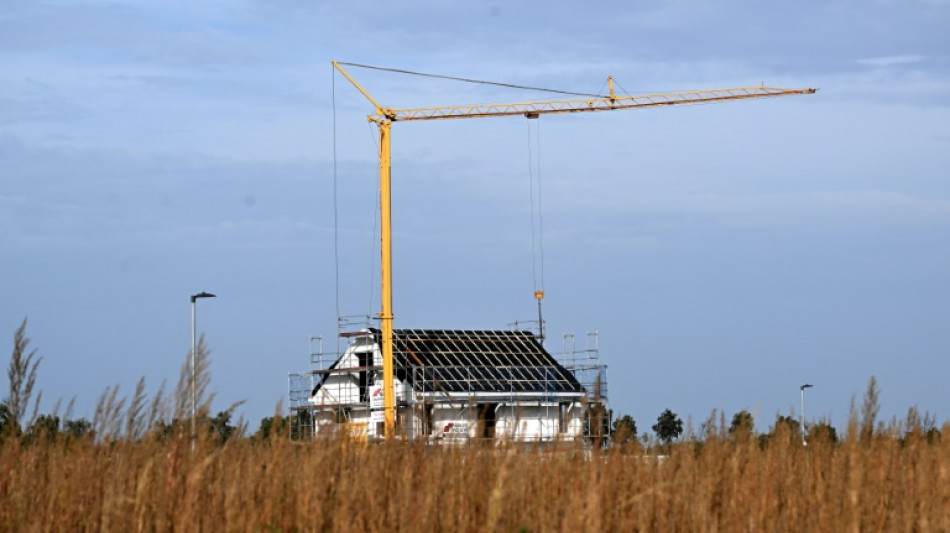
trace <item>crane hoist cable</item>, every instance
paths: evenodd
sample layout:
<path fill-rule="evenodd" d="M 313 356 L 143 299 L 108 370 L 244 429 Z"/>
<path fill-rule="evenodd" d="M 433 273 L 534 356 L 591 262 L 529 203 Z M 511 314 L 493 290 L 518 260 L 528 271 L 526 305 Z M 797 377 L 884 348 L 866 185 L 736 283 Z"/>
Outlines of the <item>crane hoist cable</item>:
<path fill-rule="evenodd" d="M 369 263 L 370 267 L 368 272 L 369 278 L 368 284 L 369 288 L 368 293 L 369 298 L 366 316 L 372 316 L 373 302 L 377 294 L 376 289 L 379 285 L 379 280 L 375 275 L 380 259 L 381 261 L 379 252 L 381 247 L 380 238 L 381 237 L 377 230 L 381 230 L 379 222 L 381 194 L 381 190 L 379 185 L 380 173 L 381 171 L 377 168 L 376 176 L 377 180 L 373 204 L 373 227 L 371 232 L 370 257 Z M 378 138 L 375 134 L 374 129 L 371 123 L 367 123 L 367 130 L 374 148 L 378 152 L 380 148 Z"/>
<path fill-rule="evenodd" d="M 333 222 L 335 297 L 335 308 L 337 323 L 341 324 L 344 319 L 341 308 L 341 285 L 339 240 L 339 214 L 338 157 L 336 83 L 337 70 L 331 63 L 331 93 L 332 115 L 332 170 Z M 377 289 L 378 284 L 374 275 L 378 261 L 378 223 L 380 190 L 378 184 L 379 174 L 377 168 L 376 183 L 376 191 L 373 203 L 373 226 L 371 234 L 370 259 L 369 263 L 368 302 L 366 316 L 372 316 L 372 303 L 378 294 Z M 372 124 L 367 125 L 371 143 L 377 152 L 379 149 L 378 139 L 374 133 Z"/>
<path fill-rule="evenodd" d="M 543 225 L 541 221 L 541 199 L 540 148 L 540 133 L 539 128 L 536 136 L 532 136 L 531 125 L 533 121 L 527 120 L 527 145 L 531 228 L 532 281 L 534 290 L 543 290 L 544 281 L 543 276 L 543 248 L 541 244 L 543 237 Z M 538 146 L 537 151 L 533 150 L 536 142 Z M 539 124 L 539 119 L 534 123 Z M 535 192 L 537 188 L 537 199 Z"/>
<path fill-rule="evenodd" d="M 538 327 L 539 337 L 543 343 L 544 337 L 544 327 L 541 303 L 544 296 L 544 258 L 543 235 L 543 213 L 541 167 L 541 144 L 540 117 L 535 115 L 528 115 L 526 120 L 528 137 L 528 167 L 531 214 L 531 235 L 532 275 L 534 290 L 534 295 L 538 304 Z M 531 127 L 532 121 L 535 125 L 535 136 L 532 140 Z M 532 142 L 536 142 L 537 149 L 532 151 Z M 535 200 L 535 187 L 537 191 L 537 200 Z"/>
<path fill-rule="evenodd" d="M 336 311 L 337 320 L 339 321 L 341 315 L 340 304 L 341 299 L 340 294 L 339 242 L 338 227 L 339 229 L 338 210 L 338 173 L 337 140 L 337 130 L 336 95 L 335 89 L 336 81 L 336 69 L 331 66 L 331 72 L 332 76 L 331 83 L 332 117 L 332 148 L 333 170 L 333 224 L 334 246 L 334 259 Z"/>

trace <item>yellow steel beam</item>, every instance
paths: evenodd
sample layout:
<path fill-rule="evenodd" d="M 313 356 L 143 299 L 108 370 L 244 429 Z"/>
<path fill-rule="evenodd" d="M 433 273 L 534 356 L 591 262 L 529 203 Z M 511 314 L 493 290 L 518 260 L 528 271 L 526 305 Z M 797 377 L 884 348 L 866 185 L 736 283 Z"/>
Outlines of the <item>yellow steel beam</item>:
<path fill-rule="evenodd" d="M 380 171 L 381 231 L 381 291 L 382 309 L 380 315 L 381 322 L 383 375 L 384 379 L 383 391 L 384 409 L 385 437 L 389 439 L 395 436 L 395 412 L 393 342 L 392 281 L 391 199 L 391 123 L 387 120 L 378 123 L 380 135 L 380 155 L 379 159 Z"/>
<path fill-rule="evenodd" d="M 376 111 L 375 114 L 370 116 L 370 120 L 378 123 L 380 120 L 384 120 L 384 118 L 387 114 L 379 103 L 366 91 L 362 88 L 360 84 L 353 79 L 346 70 L 345 71 L 338 62 L 334 60 L 332 64 L 354 87 L 376 107 Z M 373 117 L 380 117 L 378 119 Z"/>

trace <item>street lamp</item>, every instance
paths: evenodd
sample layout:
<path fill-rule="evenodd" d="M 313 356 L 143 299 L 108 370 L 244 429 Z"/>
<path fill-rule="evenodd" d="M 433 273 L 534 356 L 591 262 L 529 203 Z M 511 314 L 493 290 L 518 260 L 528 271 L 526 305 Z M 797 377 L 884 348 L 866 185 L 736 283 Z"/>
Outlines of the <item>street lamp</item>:
<path fill-rule="evenodd" d="M 193 447 L 196 439 L 196 351 L 197 347 L 196 342 L 196 300 L 200 298 L 212 298 L 217 296 L 204 291 L 190 296 L 191 306 L 191 339 L 192 343 L 191 358 L 191 421 L 192 445 Z"/>
<path fill-rule="evenodd" d="M 802 434 L 803 446 L 807 446 L 806 437 L 805 423 L 804 421 L 805 417 L 804 396 L 805 389 L 813 387 L 813 384 L 804 384 L 800 386 L 801 396 L 801 428 Z"/>

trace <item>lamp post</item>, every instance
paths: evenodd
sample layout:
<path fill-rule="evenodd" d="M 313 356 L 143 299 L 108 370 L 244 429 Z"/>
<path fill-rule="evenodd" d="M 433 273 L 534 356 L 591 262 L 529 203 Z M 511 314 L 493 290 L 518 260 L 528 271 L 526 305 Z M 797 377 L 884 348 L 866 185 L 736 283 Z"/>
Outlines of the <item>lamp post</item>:
<path fill-rule="evenodd" d="M 192 446 L 194 447 L 197 434 L 196 433 L 196 351 L 197 347 L 196 340 L 196 300 L 200 298 L 212 298 L 217 296 L 203 291 L 190 296 L 191 306 L 191 339 L 192 343 L 191 356 L 191 422 Z"/>
<path fill-rule="evenodd" d="M 809 384 L 804 384 L 800 386 L 801 398 L 801 428 L 802 434 L 803 446 L 807 446 L 805 424 L 805 410 L 804 397 L 805 389 L 813 387 L 813 385 Z"/>

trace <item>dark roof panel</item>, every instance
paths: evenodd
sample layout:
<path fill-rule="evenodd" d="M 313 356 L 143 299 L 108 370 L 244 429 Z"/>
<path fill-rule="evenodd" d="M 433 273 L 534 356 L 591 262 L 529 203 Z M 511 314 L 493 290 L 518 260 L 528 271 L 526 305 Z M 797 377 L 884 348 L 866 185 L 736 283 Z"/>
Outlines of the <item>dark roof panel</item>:
<path fill-rule="evenodd" d="M 454 330 L 398 329 L 393 331 L 395 370 L 400 379 L 408 379 L 415 390 L 427 392 L 475 392 L 552 393 L 560 392 L 581 393 L 583 389 L 573 374 L 558 363 L 543 347 L 531 332 L 502 330 Z M 370 332 L 379 344 L 380 332 L 374 329 Z"/>

